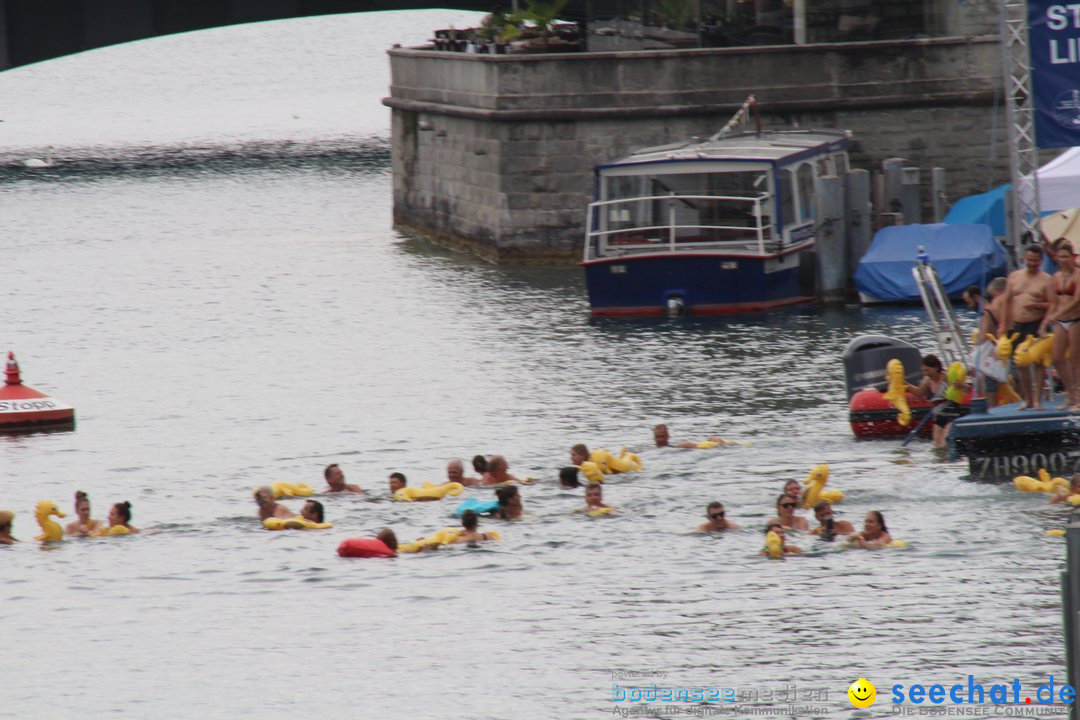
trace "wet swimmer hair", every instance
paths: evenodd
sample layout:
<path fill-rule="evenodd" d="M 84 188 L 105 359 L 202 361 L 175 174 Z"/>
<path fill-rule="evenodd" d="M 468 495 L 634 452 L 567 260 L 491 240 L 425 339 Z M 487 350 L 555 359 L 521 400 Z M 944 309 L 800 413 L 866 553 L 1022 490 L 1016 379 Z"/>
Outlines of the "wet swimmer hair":
<path fill-rule="evenodd" d="M 574 466 L 567 466 L 560 469 L 559 474 L 560 483 L 562 487 L 571 488 L 581 487 L 578 477 L 578 468 Z"/>
<path fill-rule="evenodd" d="M 328 479 L 333 469 L 339 467 L 340 464 L 334 463 L 327 465 L 324 469 L 324 479 Z"/>
<path fill-rule="evenodd" d="M 496 496 L 501 507 L 508 504 L 511 500 L 519 495 L 517 486 L 509 485 L 504 487 L 499 487 L 496 491 Z"/>
<path fill-rule="evenodd" d="M 316 518 L 315 522 L 320 523 L 324 523 L 324 508 L 321 502 L 313 500 L 308 500 L 307 503 L 314 511 Z"/>
<path fill-rule="evenodd" d="M 478 514 L 473 510 L 466 510 L 462 515 L 461 521 L 464 529 L 471 531 L 475 530 L 478 525 Z"/>
<path fill-rule="evenodd" d="M 922 358 L 921 363 L 923 365 L 940 371 L 944 371 L 944 367 L 940 359 L 936 355 L 928 354 Z"/>
<path fill-rule="evenodd" d="M 400 480 L 403 486 L 407 486 L 407 481 L 406 477 L 403 473 L 399 472 L 393 472 L 388 477 Z"/>
<path fill-rule="evenodd" d="M 471 462 L 474 468 L 474 471 L 480 473 L 486 472 L 488 468 L 487 458 L 482 455 L 475 455 Z"/>
<path fill-rule="evenodd" d="M 254 489 L 253 496 L 256 501 L 261 504 L 264 497 L 273 500 L 274 496 L 273 489 L 269 486 L 261 486 Z"/>
<path fill-rule="evenodd" d="M 874 510 L 875 511 L 870 511 L 875 517 L 881 527 L 883 533 L 888 531 L 883 515 L 880 511 Z"/>
<path fill-rule="evenodd" d="M 119 502 L 114 505 L 118 513 L 123 519 L 125 524 L 131 521 L 131 510 L 132 506 L 130 502 L 126 501 Z"/>
<path fill-rule="evenodd" d="M 378 532 L 376 537 L 392 550 L 396 551 L 398 546 L 398 542 L 395 534 L 390 528 L 384 528 Z"/>
<path fill-rule="evenodd" d="M 582 443 L 578 443 L 571 447 L 571 452 L 582 455 L 589 459 L 590 453 L 586 445 Z"/>
<path fill-rule="evenodd" d="M 14 519 L 14 512 L 7 510 L 0 510 L 0 531 L 5 531 L 10 530 Z"/>

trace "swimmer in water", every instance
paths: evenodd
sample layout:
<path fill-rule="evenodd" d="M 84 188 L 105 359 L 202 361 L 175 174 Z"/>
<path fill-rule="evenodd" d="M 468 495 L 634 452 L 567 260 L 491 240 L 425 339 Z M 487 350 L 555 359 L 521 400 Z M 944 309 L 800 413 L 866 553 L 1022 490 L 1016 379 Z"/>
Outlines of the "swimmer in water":
<path fill-rule="evenodd" d="M 579 466 L 584 462 L 588 461 L 590 457 L 590 453 L 586 445 L 578 443 L 571 447 L 570 452 L 570 461 L 572 465 Z"/>
<path fill-rule="evenodd" d="M 482 484 L 487 485 L 494 485 L 506 483 L 513 483 L 524 482 L 508 472 L 508 464 L 505 458 L 500 455 L 493 455 L 487 462 L 487 469 L 483 475 L 482 480 Z"/>
<path fill-rule="evenodd" d="M 473 466 L 476 473 L 481 476 L 488 470 L 488 459 L 483 455 L 478 454 L 472 458 L 471 463 Z"/>
<path fill-rule="evenodd" d="M 390 528 L 384 528 L 377 534 L 376 538 L 382 542 L 391 550 L 396 552 L 398 546 L 398 542 L 395 534 Z"/>
<path fill-rule="evenodd" d="M 125 501 L 116 503 L 111 507 L 108 519 L 109 527 L 118 526 L 124 526 L 131 534 L 140 533 L 138 529 L 130 525 L 132 515 L 131 510 L 132 506 L 130 502 Z"/>
<path fill-rule="evenodd" d="M 67 525 L 65 529 L 68 536 L 89 536 L 102 527 L 100 521 L 95 520 L 90 517 L 91 512 L 89 499 L 87 494 L 79 489 L 75 494 L 75 511 L 77 519 Z"/>
<path fill-rule="evenodd" d="M 576 513 L 588 513 L 606 509 L 610 512 L 615 512 L 616 509 L 604 503 L 602 494 L 603 486 L 599 484 L 591 484 L 586 487 L 585 494 L 586 505 L 573 511 Z"/>
<path fill-rule="evenodd" d="M 849 535 L 847 540 L 862 548 L 879 548 L 887 546 L 892 540 L 882 514 L 878 511 L 869 511 L 865 517 L 863 531 Z"/>
<path fill-rule="evenodd" d="M 699 443 L 693 442 L 684 442 L 673 444 L 670 441 L 670 436 L 668 428 L 665 424 L 659 424 L 653 427 L 654 442 L 658 448 L 670 447 L 683 448 L 697 448 Z M 710 436 L 705 440 L 721 444 L 728 444 L 728 441 L 718 436 Z"/>
<path fill-rule="evenodd" d="M 14 516 L 14 512 L 7 510 L 0 510 L 0 544 L 7 545 L 11 545 L 18 541 L 11 535 L 12 531 Z"/>
<path fill-rule="evenodd" d="M 562 468 L 559 473 L 560 486 L 565 489 L 572 489 L 582 487 L 578 477 L 579 469 L 574 466 L 568 466 Z"/>
<path fill-rule="evenodd" d="M 260 522 L 273 517 L 280 518 L 292 518 L 295 514 L 286 507 L 274 499 L 273 490 L 268 486 L 263 486 L 256 489 L 253 494 L 255 500 L 258 506 L 258 517 Z"/>
<path fill-rule="evenodd" d="M 782 548 L 785 555 L 792 554 L 800 554 L 804 551 L 797 546 L 787 544 L 784 528 L 775 518 L 766 524 L 765 534 L 771 531 L 776 533 L 780 539 Z M 769 548 L 764 548 L 760 553 L 764 555 L 769 555 Z"/>
<path fill-rule="evenodd" d="M 1071 495 L 1080 494 L 1080 474 L 1074 474 L 1072 478 L 1070 490 L 1057 490 L 1054 495 L 1050 498 L 1049 503 L 1054 504 L 1068 502 L 1068 500 Z"/>
<path fill-rule="evenodd" d="M 407 485 L 407 480 L 405 475 L 399 472 L 395 472 L 390 474 L 388 478 L 390 493 L 392 495 L 398 490 L 405 488 Z"/>
<path fill-rule="evenodd" d="M 357 493 L 364 493 L 363 489 L 358 485 L 346 483 L 344 473 L 337 463 L 326 466 L 324 470 L 324 477 L 328 485 L 327 493 L 336 493 L 340 492 Z"/>
<path fill-rule="evenodd" d="M 472 510 L 466 510 L 462 515 L 461 521 L 463 529 L 452 544 L 467 543 L 473 543 L 490 540 L 491 539 L 487 533 L 482 533 L 477 530 L 479 519 L 478 514 Z"/>
<path fill-rule="evenodd" d="M 520 518 L 523 514 L 523 506 L 520 494 L 517 487 L 513 485 L 508 485 L 496 489 L 496 495 L 499 505 L 492 513 L 492 517 L 504 520 L 512 520 Z"/>
<path fill-rule="evenodd" d="M 819 527 L 812 530 L 811 534 L 819 536 L 826 541 L 831 541 L 839 535 L 845 535 L 855 532 L 854 526 L 850 522 L 840 519 L 835 519 L 832 507 L 828 500 L 819 500 L 814 507 L 815 518 L 819 521 Z"/>
<path fill-rule="evenodd" d="M 726 519 L 726 512 L 723 504 L 717 501 L 707 504 L 706 513 L 707 521 L 701 524 L 697 527 L 698 532 L 717 532 L 740 529 L 737 524 Z"/>
<path fill-rule="evenodd" d="M 320 524 L 324 522 L 324 508 L 321 502 L 313 500 L 307 500 L 301 510 L 300 516 L 305 519 L 311 522 Z"/>
<path fill-rule="evenodd" d="M 472 487 L 480 484 L 480 479 L 473 477 L 466 477 L 464 474 L 464 468 L 462 460 L 455 458 L 448 461 L 446 472 L 448 483 L 458 483 L 467 487 Z"/>
<path fill-rule="evenodd" d="M 782 494 L 777 498 L 776 505 L 779 520 L 784 528 L 792 530 L 809 530 L 809 525 L 807 519 L 803 517 L 795 515 L 795 508 L 799 505 L 790 495 Z"/>
<path fill-rule="evenodd" d="M 783 492 L 801 505 L 802 500 L 802 487 L 798 480 L 793 479 L 786 482 L 784 486 Z"/>

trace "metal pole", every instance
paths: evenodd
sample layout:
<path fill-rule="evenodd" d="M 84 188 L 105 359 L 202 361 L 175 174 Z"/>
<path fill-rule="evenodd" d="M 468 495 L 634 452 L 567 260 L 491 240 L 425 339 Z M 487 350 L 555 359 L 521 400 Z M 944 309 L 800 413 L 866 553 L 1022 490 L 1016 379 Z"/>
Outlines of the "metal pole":
<path fill-rule="evenodd" d="M 1029 49 L 1026 0 L 1000 0 L 1000 31 L 1006 117 L 1010 155 L 1010 171 L 1015 211 L 1006 244 L 1014 249 L 1015 257 L 1020 258 L 1019 250 L 1023 233 L 1031 231 L 1034 238 L 1038 238 L 1039 205 L 1037 172 L 1038 168 L 1038 156 L 1035 134 L 1030 77 L 1031 73 Z"/>

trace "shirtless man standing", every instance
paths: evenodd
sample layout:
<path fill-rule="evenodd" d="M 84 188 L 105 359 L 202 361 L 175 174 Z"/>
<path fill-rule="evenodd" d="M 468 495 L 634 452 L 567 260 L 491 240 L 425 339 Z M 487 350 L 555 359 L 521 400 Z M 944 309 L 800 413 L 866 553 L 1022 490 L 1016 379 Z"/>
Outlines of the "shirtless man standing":
<path fill-rule="evenodd" d="M 1014 331 L 1019 333 L 1014 348 L 1030 336 L 1036 336 L 1048 310 L 1053 292 L 1053 278 L 1041 269 L 1044 254 L 1038 245 L 1032 244 L 1024 252 L 1024 268 L 1012 272 L 1008 277 L 1006 291 L 1005 314 L 999 324 L 1003 333 Z M 1020 391 L 1023 401 L 1020 409 L 1041 409 L 1041 392 L 1045 378 L 1045 367 L 1040 363 L 1036 363 L 1032 374 L 1032 367 L 1018 368 Z"/>

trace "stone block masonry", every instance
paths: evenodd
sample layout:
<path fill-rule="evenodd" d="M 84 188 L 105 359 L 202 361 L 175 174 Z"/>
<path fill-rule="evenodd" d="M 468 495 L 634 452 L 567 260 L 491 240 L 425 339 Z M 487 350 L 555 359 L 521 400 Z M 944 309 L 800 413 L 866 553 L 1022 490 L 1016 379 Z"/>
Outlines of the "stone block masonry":
<path fill-rule="evenodd" d="M 593 168 L 642 147 L 712 135 L 749 94 L 755 94 L 766 126 L 852 130 L 855 140 L 852 157 L 854 167 L 876 168 L 887 157 L 900 157 L 923 169 L 927 182 L 933 165 L 947 169 L 949 196 L 956 198 L 1009 180 L 1004 118 L 993 119 L 998 45 L 995 36 L 814 45 L 634 52 L 491 56 L 408 49 L 391 49 L 392 92 L 383 102 L 392 109 L 394 224 L 476 253 L 497 263 L 570 263 L 580 258 L 586 207 L 592 196 Z"/>

